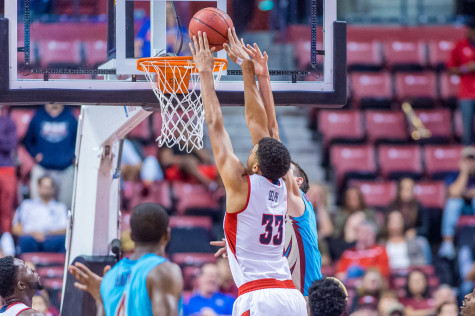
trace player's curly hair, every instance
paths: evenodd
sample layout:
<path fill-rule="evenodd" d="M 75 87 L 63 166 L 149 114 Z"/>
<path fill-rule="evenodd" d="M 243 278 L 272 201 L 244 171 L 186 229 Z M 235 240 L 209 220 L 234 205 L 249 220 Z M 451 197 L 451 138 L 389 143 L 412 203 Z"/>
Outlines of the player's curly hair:
<path fill-rule="evenodd" d="M 308 297 L 311 316 L 318 316 L 322 315 L 329 316 L 340 316 L 344 313 L 347 306 L 347 295 L 344 289 L 336 279 L 325 277 L 314 282 L 310 287 L 308 291 Z"/>
<path fill-rule="evenodd" d="M 14 293 L 17 276 L 18 273 L 17 268 L 14 264 L 14 259 L 11 255 L 0 259 L 0 296 L 4 298 L 9 296 Z"/>
<path fill-rule="evenodd" d="M 158 243 L 167 233 L 168 229 L 169 217 L 164 207 L 155 203 L 144 203 L 138 205 L 133 209 L 130 220 L 131 234 L 132 239 L 136 242 L 145 243 Z"/>
<path fill-rule="evenodd" d="M 258 144 L 257 155 L 259 166 L 263 176 L 271 180 L 272 181 L 276 181 L 287 173 L 290 167 L 290 154 L 286 147 L 282 143 L 277 140 L 269 137 L 265 137 L 260 140 Z"/>

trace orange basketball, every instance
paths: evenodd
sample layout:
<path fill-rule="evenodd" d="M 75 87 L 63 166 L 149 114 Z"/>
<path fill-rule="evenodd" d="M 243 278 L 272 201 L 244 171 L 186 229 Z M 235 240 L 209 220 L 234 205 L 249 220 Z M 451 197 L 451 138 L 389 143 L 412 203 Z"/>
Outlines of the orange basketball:
<path fill-rule="evenodd" d="M 205 32 L 207 36 L 210 48 L 215 47 L 215 51 L 223 50 L 223 44 L 228 42 L 228 28 L 232 28 L 234 26 L 231 19 L 227 13 L 219 9 L 210 7 L 199 10 L 192 18 L 189 25 L 189 34 L 191 39 L 198 35 L 198 31 Z"/>

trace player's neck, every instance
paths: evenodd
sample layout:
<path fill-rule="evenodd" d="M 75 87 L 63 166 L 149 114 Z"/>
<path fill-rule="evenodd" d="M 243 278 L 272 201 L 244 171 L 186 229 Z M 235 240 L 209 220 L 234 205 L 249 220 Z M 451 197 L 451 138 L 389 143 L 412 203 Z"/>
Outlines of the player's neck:
<path fill-rule="evenodd" d="M 131 259 L 136 260 L 146 254 L 151 253 L 155 254 L 159 256 L 164 257 L 165 255 L 165 247 L 160 244 L 136 244 L 134 253 L 131 258 Z"/>
<path fill-rule="evenodd" d="M 21 293 L 10 296 L 4 299 L 5 305 L 9 305 L 17 303 L 22 303 L 30 307 L 31 307 L 32 303 L 32 299 L 27 296 L 26 293 Z"/>

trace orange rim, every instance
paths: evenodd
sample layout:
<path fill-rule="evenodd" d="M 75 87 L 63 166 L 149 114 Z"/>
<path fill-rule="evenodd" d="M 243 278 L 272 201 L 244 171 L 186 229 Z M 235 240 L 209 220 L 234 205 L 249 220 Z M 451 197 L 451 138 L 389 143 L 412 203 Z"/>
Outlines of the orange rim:
<path fill-rule="evenodd" d="M 142 71 L 154 72 L 155 68 L 151 65 L 153 65 L 161 67 L 170 66 L 176 66 L 180 67 L 189 66 L 193 67 L 192 72 L 197 72 L 197 71 L 193 62 L 189 62 L 193 60 L 193 56 L 166 56 L 164 57 L 153 57 L 141 58 L 137 60 L 137 70 Z M 213 72 L 217 72 L 221 70 L 226 70 L 228 62 L 226 59 L 219 58 L 215 58 Z M 142 64 L 144 63 L 149 63 L 150 65 Z"/>

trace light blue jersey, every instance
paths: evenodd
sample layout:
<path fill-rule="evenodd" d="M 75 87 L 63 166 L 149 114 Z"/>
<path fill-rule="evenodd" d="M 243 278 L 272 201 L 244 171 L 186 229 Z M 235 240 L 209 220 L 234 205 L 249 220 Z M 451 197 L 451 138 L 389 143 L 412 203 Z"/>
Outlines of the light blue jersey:
<path fill-rule="evenodd" d="M 110 271 L 106 273 L 101 283 L 100 290 L 101 296 L 102 298 L 106 316 L 113 316 L 115 315 L 125 288 L 130 276 L 133 266 L 138 262 L 135 260 L 131 260 L 127 258 L 124 258 L 117 263 Z"/>
<path fill-rule="evenodd" d="M 316 218 L 314 210 L 312 205 L 304 193 L 300 190 L 305 206 L 305 213 L 299 217 L 286 216 L 285 239 L 284 255 L 287 257 L 293 280 L 296 287 L 302 292 L 304 296 L 308 296 L 308 289 L 314 281 L 322 278 L 321 269 L 321 255 L 318 246 L 318 240 Z"/>

